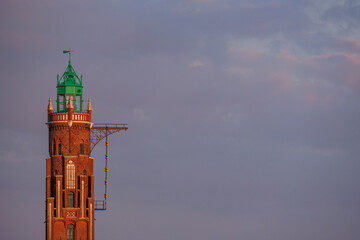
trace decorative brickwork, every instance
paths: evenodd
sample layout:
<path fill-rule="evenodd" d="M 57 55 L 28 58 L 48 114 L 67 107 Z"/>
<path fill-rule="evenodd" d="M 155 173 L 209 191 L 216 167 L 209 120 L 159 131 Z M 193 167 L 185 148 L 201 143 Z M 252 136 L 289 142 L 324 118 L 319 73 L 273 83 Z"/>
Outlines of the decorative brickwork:
<path fill-rule="evenodd" d="M 128 129 L 126 124 L 99 124 L 95 125 L 91 122 L 92 114 L 92 108 L 90 98 L 85 112 L 83 112 L 82 104 L 83 100 L 82 93 L 82 76 L 79 78 L 71 65 L 70 56 L 71 51 L 63 51 L 69 54 L 69 63 L 63 75 L 57 78 L 57 90 L 56 109 L 55 113 L 50 97 L 48 104 L 47 124 L 49 131 L 49 156 L 46 160 L 46 240 L 94 240 L 94 210 L 106 210 L 107 186 L 108 136 L 113 133 Z M 93 158 L 90 157 L 91 152 L 96 144 L 105 138 L 106 149 L 105 162 L 104 200 L 94 200 L 94 191 Z"/>
<path fill-rule="evenodd" d="M 73 113 L 71 104 L 66 112 L 54 113 L 52 108 L 48 107 L 48 121 L 47 123 L 49 131 L 49 158 L 46 159 L 47 198 L 46 213 L 46 240 L 84 239 L 94 240 L 94 195 L 93 159 L 89 156 L 90 150 L 91 109 L 86 113 Z M 51 107 L 51 99 L 49 104 Z"/>

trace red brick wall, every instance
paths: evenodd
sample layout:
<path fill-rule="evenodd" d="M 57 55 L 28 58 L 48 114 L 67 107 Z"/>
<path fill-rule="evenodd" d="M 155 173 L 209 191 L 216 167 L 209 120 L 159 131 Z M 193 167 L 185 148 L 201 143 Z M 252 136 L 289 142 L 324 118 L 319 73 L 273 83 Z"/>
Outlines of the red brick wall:
<path fill-rule="evenodd" d="M 47 233 L 52 232 L 50 238 L 46 234 L 48 240 L 53 239 L 60 239 L 65 240 L 67 232 L 67 225 L 71 223 L 75 225 L 75 239 L 83 240 L 88 239 L 88 232 L 94 232 L 94 219 L 90 224 L 89 213 L 89 205 L 86 209 L 86 201 L 93 203 L 93 159 L 89 157 L 90 149 L 90 126 L 91 122 L 77 121 L 72 121 L 69 125 L 69 121 L 53 121 L 48 123 L 49 131 L 49 153 L 50 157 L 46 159 L 46 191 L 47 203 L 51 202 L 52 209 L 51 220 L 47 210 Z M 66 163 L 71 160 L 75 165 L 75 189 L 68 189 L 66 183 L 67 176 L 66 169 Z M 70 191 L 74 192 L 74 200 L 75 204 L 74 208 L 68 208 L 68 194 Z M 56 196 L 57 189 L 56 178 L 60 179 L 61 183 L 60 196 Z M 84 199 L 84 218 L 81 217 L 82 212 L 81 205 L 81 199 Z M 80 143 L 84 143 L 84 153 L 80 155 Z M 84 193 L 81 192 L 82 187 L 79 181 L 84 181 Z M 58 153 L 58 144 L 61 143 L 61 154 Z M 53 146 L 54 141 L 56 144 L 56 150 L 54 155 Z M 60 212 L 57 208 L 59 199 L 60 201 Z M 51 120 L 51 113 L 50 111 L 47 119 Z M 70 113 L 67 119 L 72 119 Z M 90 113 L 86 119 L 91 119 Z M 61 214 L 54 214 L 55 210 Z M 89 180 L 90 182 L 91 189 L 89 189 Z M 92 229 L 88 228 L 92 225 Z M 84 198 L 81 197 L 83 193 Z M 90 197 L 89 190 L 91 191 Z"/>

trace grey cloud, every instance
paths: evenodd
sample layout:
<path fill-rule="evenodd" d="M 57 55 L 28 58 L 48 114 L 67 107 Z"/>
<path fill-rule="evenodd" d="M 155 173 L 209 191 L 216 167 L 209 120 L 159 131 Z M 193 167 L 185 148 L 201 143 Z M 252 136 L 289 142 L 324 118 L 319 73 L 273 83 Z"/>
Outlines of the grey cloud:
<path fill-rule="evenodd" d="M 348 32 L 356 32 L 359 26 L 360 14 L 360 5 L 358 1 L 354 0 L 346 0 L 343 4 L 339 4 L 331 7 L 324 12 L 322 16 L 325 21 L 329 20 L 336 24 L 336 26 L 341 30 L 339 31 Z"/>
<path fill-rule="evenodd" d="M 0 120 L 0 151 L 1 157 L 0 184 L 2 221 L 0 232 L 1 238 L 22 239 L 43 233 L 44 174 L 47 151 L 46 107 L 48 98 L 56 95 L 56 74 L 61 74 L 66 67 L 67 57 L 60 54 L 63 48 L 74 48 L 73 65 L 78 74 L 84 74 L 84 94 L 92 98 L 94 122 L 129 122 L 129 130 L 125 133 L 110 136 L 109 187 L 108 212 L 96 214 L 96 237 L 103 239 L 223 239 L 276 240 L 289 239 L 330 240 L 359 238 L 358 224 L 359 220 L 359 149 L 359 84 L 347 80 L 358 76 L 358 64 L 350 60 L 346 54 L 357 54 L 356 43 L 341 41 L 355 36 L 333 36 L 309 19 L 303 10 L 312 6 L 311 1 L 254 1 L 254 6 L 245 6 L 245 2 L 227 1 L 228 9 L 205 8 L 195 11 L 201 4 L 189 10 L 189 1 L 153 1 L 57 2 L 39 1 L 23 5 L 10 2 L 2 3 L 1 18 L 1 29 L 10 34 L 0 40 L 0 76 L 3 86 L 0 90 L 0 107 L 3 114 Z M 232 55 L 229 50 L 229 39 L 263 39 L 264 54 L 253 57 L 242 52 Z M 103 189 L 104 146 L 99 145 L 93 153 L 97 197 L 101 197 Z M 206 66 L 199 68 L 189 67 L 196 60 L 207 62 Z M 260 50 L 245 43 L 238 47 L 249 51 Z M 287 59 L 281 49 L 286 49 L 293 59 Z M 253 71 L 229 71 L 230 67 L 242 70 L 246 68 Z M 289 77 L 287 82 L 281 79 L 283 73 Z M 15 225 L 25 226 L 16 232 Z M 297 51 L 290 48 L 295 45 Z"/>

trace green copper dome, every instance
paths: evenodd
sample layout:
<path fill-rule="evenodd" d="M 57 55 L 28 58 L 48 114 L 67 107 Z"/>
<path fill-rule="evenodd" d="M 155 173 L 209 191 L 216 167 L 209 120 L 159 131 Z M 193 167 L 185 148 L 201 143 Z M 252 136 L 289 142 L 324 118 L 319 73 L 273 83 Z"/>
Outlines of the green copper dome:
<path fill-rule="evenodd" d="M 70 98 L 73 102 L 74 110 L 72 111 L 78 112 L 82 112 L 82 104 L 83 100 L 82 95 L 82 91 L 83 87 L 82 82 L 82 74 L 80 78 L 79 78 L 71 64 L 71 51 L 64 51 L 64 53 L 69 53 L 69 62 L 67 67 L 60 79 L 58 74 L 57 77 L 57 112 L 67 112 L 67 105 Z"/>

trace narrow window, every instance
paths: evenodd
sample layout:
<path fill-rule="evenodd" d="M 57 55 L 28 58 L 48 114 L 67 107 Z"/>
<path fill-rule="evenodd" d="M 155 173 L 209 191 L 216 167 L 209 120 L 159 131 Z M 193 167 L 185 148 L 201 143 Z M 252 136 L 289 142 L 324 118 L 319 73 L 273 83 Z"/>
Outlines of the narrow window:
<path fill-rule="evenodd" d="M 74 197 L 74 192 L 69 192 L 68 195 L 68 202 L 67 206 L 70 207 L 74 207 L 74 202 L 75 204 Z"/>
<path fill-rule="evenodd" d="M 91 187 L 92 189 L 91 184 L 91 176 L 89 176 L 88 179 L 88 195 L 90 198 L 92 193 L 91 192 Z"/>
<path fill-rule="evenodd" d="M 59 95 L 59 111 L 64 111 L 65 109 L 65 96 L 63 95 Z"/>
<path fill-rule="evenodd" d="M 56 202 L 57 200 L 58 199 L 54 198 L 54 217 L 58 217 L 56 215 L 56 210 L 57 206 Z"/>
<path fill-rule="evenodd" d="M 77 111 L 81 111 L 81 95 L 76 95 L 76 109 Z"/>
<path fill-rule="evenodd" d="M 56 143 L 54 139 L 53 142 L 53 147 L 52 145 L 53 148 L 52 149 L 53 155 L 56 155 Z"/>
<path fill-rule="evenodd" d="M 65 206 L 65 192 L 63 192 L 62 197 L 62 203 L 64 209 Z"/>
<path fill-rule="evenodd" d="M 82 142 L 80 145 L 80 154 L 84 154 L 84 145 Z"/>
<path fill-rule="evenodd" d="M 75 166 L 74 162 L 70 160 L 67 164 L 66 167 L 66 184 L 67 188 L 74 189 L 75 187 Z"/>
<path fill-rule="evenodd" d="M 61 155 L 61 143 L 59 143 L 58 146 L 58 155 Z"/>
<path fill-rule="evenodd" d="M 75 231 L 75 228 L 73 224 L 69 224 L 67 228 L 67 240 L 72 240 L 76 239 L 74 238 L 75 234 L 74 235 Z"/>

